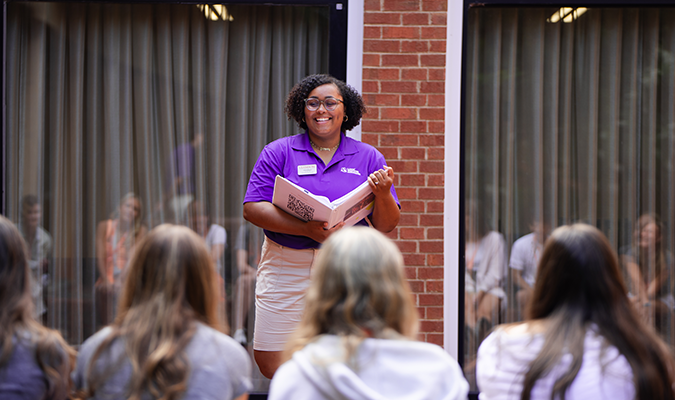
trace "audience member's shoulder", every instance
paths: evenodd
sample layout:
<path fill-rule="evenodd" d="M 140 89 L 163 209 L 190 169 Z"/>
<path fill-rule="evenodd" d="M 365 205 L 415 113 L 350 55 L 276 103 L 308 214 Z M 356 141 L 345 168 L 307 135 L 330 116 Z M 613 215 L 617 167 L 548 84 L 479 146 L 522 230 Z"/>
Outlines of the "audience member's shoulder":
<path fill-rule="evenodd" d="M 208 236 L 217 236 L 221 237 L 218 239 L 222 239 L 227 237 L 227 233 L 226 229 L 222 226 L 217 224 L 213 224 L 209 227 L 209 231 L 207 235 Z"/>
<path fill-rule="evenodd" d="M 413 361 L 413 370 L 427 371 L 427 381 L 431 385 L 438 386 L 445 395 L 444 399 L 465 399 L 468 393 L 469 385 L 465 378 L 459 365 L 456 360 L 449 355 L 446 351 L 439 346 L 434 344 L 415 341 L 411 341 L 412 350 L 418 353 L 419 357 L 418 369 L 414 367 L 415 363 Z"/>
<path fill-rule="evenodd" d="M 534 232 L 527 234 L 519 238 L 513 243 L 513 247 L 514 249 L 519 248 L 530 248 L 534 239 Z"/>
<path fill-rule="evenodd" d="M 36 345 L 36 335 L 28 330 L 17 330 L 12 339 L 14 348 L 12 356 L 13 358 L 19 354 L 23 355 L 28 354 L 34 354 Z M 29 357 L 33 359 L 33 356 Z"/>
<path fill-rule="evenodd" d="M 205 324 L 198 322 L 197 325 L 197 329 L 190 345 L 191 347 L 200 348 L 204 351 L 210 351 L 207 349 L 214 347 L 219 349 L 219 351 L 226 351 L 233 357 L 240 358 L 249 361 L 248 355 L 243 347 L 237 342 L 227 335 Z"/>
<path fill-rule="evenodd" d="M 503 362 L 509 364 L 514 363 L 517 365 L 527 365 L 540 349 L 542 344 L 543 335 L 538 333 L 525 323 L 516 323 L 507 325 L 497 326 L 481 343 L 477 352 L 477 365 L 479 380 L 484 379 L 492 380 L 497 372 L 497 365 Z"/>
<path fill-rule="evenodd" d="M 85 386 L 85 377 L 89 362 L 100 345 L 112 332 L 112 327 L 105 327 L 85 340 L 78 351 L 76 364 L 71 376 L 76 388 L 81 388 Z"/>
<path fill-rule="evenodd" d="M 380 345 L 391 347 L 392 352 L 396 352 L 398 348 L 406 358 L 412 362 L 416 360 L 426 363 L 435 363 L 439 368 L 443 368 L 460 371 L 457 362 L 442 348 L 435 344 L 412 340 L 389 340 L 385 339 L 380 341 Z"/>
<path fill-rule="evenodd" d="M 540 321 L 530 321 L 517 323 L 500 325 L 495 328 L 483 341 L 479 347 L 479 353 L 483 353 L 500 350 L 509 347 L 515 349 L 525 347 L 535 344 L 533 341 L 539 342 L 543 337 L 543 333 L 545 329 L 545 325 Z"/>
<path fill-rule="evenodd" d="M 233 388 L 235 397 L 252 390 L 251 375 L 251 361 L 249 355 L 241 345 L 225 334 L 198 321 L 196 330 L 186 350 L 192 366 L 192 374 L 193 384 L 201 387 L 192 389 L 193 396 L 189 396 L 185 398 L 214 398 L 204 394 L 223 390 L 228 391 Z"/>
<path fill-rule="evenodd" d="M 520 322 L 500 325 L 493 331 L 499 335 L 514 337 L 530 337 L 534 335 L 538 335 L 544 333 L 547 325 L 546 321 L 540 320 L 532 320 L 534 321 Z"/>
<path fill-rule="evenodd" d="M 481 240 L 481 246 L 486 246 L 489 248 L 505 248 L 501 250 L 505 251 L 506 243 L 504 237 L 500 232 L 496 231 L 489 231 Z"/>
<path fill-rule="evenodd" d="M 112 328 L 108 326 L 103 328 L 85 340 L 81 346 L 79 352 L 81 354 L 95 351 L 98 347 L 112 332 Z"/>
<path fill-rule="evenodd" d="M 415 352 L 416 351 L 423 353 L 425 353 L 443 358 L 447 357 L 451 358 L 446 351 L 439 346 L 435 344 L 413 340 L 407 341 L 403 340 L 397 342 L 402 345 L 413 348 Z"/>

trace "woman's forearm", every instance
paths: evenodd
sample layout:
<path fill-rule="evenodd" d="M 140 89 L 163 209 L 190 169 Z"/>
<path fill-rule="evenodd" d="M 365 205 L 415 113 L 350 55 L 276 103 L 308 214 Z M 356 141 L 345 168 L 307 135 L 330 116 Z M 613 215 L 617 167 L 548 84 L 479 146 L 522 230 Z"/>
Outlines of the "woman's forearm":
<path fill-rule="evenodd" d="M 624 257 L 624 261 L 631 283 L 631 289 L 632 293 L 645 301 L 648 297 L 648 289 L 645 284 L 641 273 L 638 264 L 634 262 L 628 257 Z"/>
<path fill-rule="evenodd" d="M 391 192 L 391 187 L 393 186 L 395 174 L 392 168 L 388 166 L 383 166 L 383 168 L 371 173 L 368 178 L 369 185 L 375 196 L 374 207 L 371 221 L 374 227 L 379 231 L 385 233 L 391 232 L 398 224 L 400 217 L 400 210 L 394 197 Z"/>
<path fill-rule="evenodd" d="M 270 231 L 287 234 L 304 236 L 305 222 L 287 213 L 268 202 L 252 202 L 244 204 L 244 218 L 248 221 L 259 227 Z"/>
<path fill-rule="evenodd" d="M 343 222 L 330 229 L 326 229 L 327 222 L 315 221 L 311 221 L 305 222 L 289 214 L 275 206 L 269 202 L 262 201 L 260 202 L 250 202 L 244 204 L 244 218 L 255 225 L 267 230 L 280 233 L 308 237 L 320 243 L 324 241 L 336 230 L 344 226 Z"/>
<path fill-rule="evenodd" d="M 379 231 L 385 233 L 391 232 L 398 224 L 400 217 L 400 210 L 393 196 L 390 192 L 388 196 L 380 196 L 376 197 L 373 211 L 372 220 L 373 227 Z"/>

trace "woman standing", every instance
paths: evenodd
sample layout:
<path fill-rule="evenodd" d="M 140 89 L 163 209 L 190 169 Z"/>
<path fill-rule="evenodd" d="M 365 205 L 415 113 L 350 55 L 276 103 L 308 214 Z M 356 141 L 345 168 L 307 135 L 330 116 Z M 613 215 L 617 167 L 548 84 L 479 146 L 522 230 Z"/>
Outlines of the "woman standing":
<path fill-rule="evenodd" d="M 20 234 L 14 225 L 4 217 L 0 215 L 0 399 L 67 399 L 69 395 L 69 374 L 74 365 L 75 353 L 65 342 L 59 333 L 46 328 L 34 319 L 30 283 L 30 269 L 26 255 L 26 248 Z"/>
<path fill-rule="evenodd" d="M 350 86 L 328 75 L 313 75 L 305 78 L 292 89 L 286 101 L 285 110 L 288 116 L 296 121 L 305 133 L 277 140 L 264 147 L 252 172 L 244 201 L 244 219 L 264 229 L 265 235 L 260 265 L 257 273 L 256 296 L 256 324 L 254 332 L 254 357 L 264 376 L 271 378 L 281 362 L 281 354 L 289 335 L 299 322 L 304 306 L 304 293 L 309 284 L 309 275 L 320 245 L 334 232 L 342 227 L 342 223 L 330 228 L 325 221 L 302 221 L 272 205 L 275 176 L 279 175 L 317 195 L 322 195 L 332 201 L 348 193 L 367 180 L 375 196 L 375 204 L 369 219 L 374 228 L 387 233 L 395 228 L 400 218 L 399 203 L 393 186 L 394 173 L 380 152 L 371 146 L 347 137 L 344 132 L 358 125 L 365 109 L 361 96 Z M 359 224 L 368 224 L 363 219 Z"/>
<path fill-rule="evenodd" d="M 501 399 L 546 399 L 669 400 L 675 398 L 673 389 L 675 366 L 669 350 L 652 328 L 643 324 L 628 298 L 620 271 L 617 257 L 604 235 L 596 228 L 582 223 L 556 229 L 546 243 L 541 259 L 533 294 L 528 305 L 526 322 L 499 327 L 483 341 L 478 351 L 477 380 L 482 400 Z"/>
<path fill-rule="evenodd" d="M 214 264 L 201 238 L 187 227 L 164 224 L 152 230 L 140 244 L 131 261 L 120 304 L 120 313 L 113 323 L 85 341 L 81 348 L 73 378 L 79 398 L 108 399 L 205 399 L 244 400 L 252 386 L 250 358 L 241 346 L 221 331 L 221 324 L 217 315 L 217 293 Z"/>
<path fill-rule="evenodd" d="M 269 398 L 273 400 L 291 399 L 300 400 L 366 399 L 463 400 L 467 398 L 468 386 L 456 361 L 438 346 L 415 341 L 418 328 L 417 310 L 404 275 L 402 256 L 396 245 L 379 232 L 361 227 L 345 229 L 331 236 L 325 244 L 317 261 L 312 283 L 307 293 L 307 308 L 296 334 L 287 347 L 292 358 L 281 367 L 272 381 Z"/>

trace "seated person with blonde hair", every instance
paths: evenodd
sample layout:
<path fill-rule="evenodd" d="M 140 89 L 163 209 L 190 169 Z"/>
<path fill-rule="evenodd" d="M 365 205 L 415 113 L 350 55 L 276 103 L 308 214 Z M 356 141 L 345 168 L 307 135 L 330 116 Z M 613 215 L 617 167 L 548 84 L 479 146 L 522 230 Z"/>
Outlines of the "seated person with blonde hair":
<path fill-rule="evenodd" d="M 321 249 L 307 294 L 305 314 L 293 338 L 288 344 L 286 355 L 289 359 L 275 374 L 270 387 L 269 400 L 294 399 L 388 399 L 443 400 L 466 399 L 469 387 L 457 363 L 442 349 L 436 345 L 415 341 L 418 327 L 417 312 L 404 273 L 402 256 L 396 245 L 376 230 L 363 227 L 341 229 L 330 236 Z"/>

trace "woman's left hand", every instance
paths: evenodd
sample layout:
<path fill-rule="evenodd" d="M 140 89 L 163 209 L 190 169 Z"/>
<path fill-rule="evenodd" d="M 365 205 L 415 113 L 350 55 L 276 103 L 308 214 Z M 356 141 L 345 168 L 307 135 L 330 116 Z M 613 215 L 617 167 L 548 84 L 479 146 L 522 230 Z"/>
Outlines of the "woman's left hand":
<path fill-rule="evenodd" d="M 393 185 L 394 179 L 394 173 L 393 168 L 387 166 L 383 166 L 383 168 L 373 172 L 369 175 L 368 180 L 370 186 L 375 196 L 379 196 L 390 193 L 391 186 Z"/>

